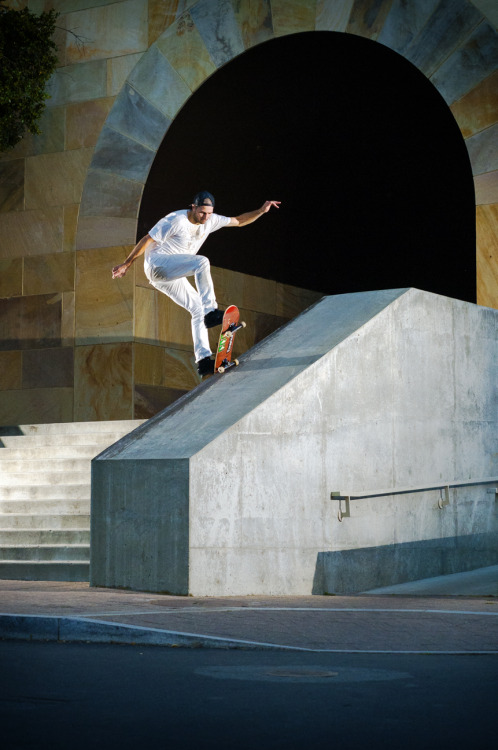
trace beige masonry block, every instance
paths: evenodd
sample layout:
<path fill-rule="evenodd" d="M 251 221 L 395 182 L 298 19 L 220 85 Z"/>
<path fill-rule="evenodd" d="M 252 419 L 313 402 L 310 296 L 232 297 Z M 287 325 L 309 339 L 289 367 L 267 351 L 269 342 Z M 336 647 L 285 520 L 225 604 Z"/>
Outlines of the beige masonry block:
<path fill-rule="evenodd" d="M 66 64 L 121 56 L 146 50 L 148 45 L 147 0 L 126 0 L 121 2 L 90 8 L 66 14 L 67 29 L 78 29 L 79 36 L 85 38 L 85 45 L 80 45 L 72 35 L 67 35 L 66 54 Z"/>
<path fill-rule="evenodd" d="M 498 203 L 498 170 L 475 176 L 474 180 L 476 205 L 489 204 Z"/>
<path fill-rule="evenodd" d="M 186 13 L 163 34 L 157 42 L 157 46 L 187 84 L 192 91 L 198 88 L 208 76 L 215 72 L 216 67 L 190 15 Z"/>
<path fill-rule="evenodd" d="M 477 247 L 477 302 L 481 305 L 498 309 L 498 204 L 477 206 L 476 213 Z"/>
<path fill-rule="evenodd" d="M 323 294 L 318 292 L 280 283 L 277 283 L 276 308 L 276 315 L 288 319 L 292 319 L 298 315 L 321 298 Z"/>
<path fill-rule="evenodd" d="M 450 107 L 465 139 L 489 127 L 498 121 L 498 70 Z"/>
<path fill-rule="evenodd" d="M 0 353 L 0 391 L 9 390 L 16 390 L 21 389 L 22 381 L 22 351 L 5 351 Z M 3 420 L 1 417 L 0 420 L 3 424 Z"/>
<path fill-rule="evenodd" d="M 22 295 L 22 285 L 23 263 L 22 259 L 7 259 L 5 260 L 0 260 L 0 298 L 7 298 Z"/>
<path fill-rule="evenodd" d="M 132 342 L 86 346 L 77 346 L 75 350 L 74 421 L 87 421 L 125 419 L 133 419 L 133 396 L 132 375 L 133 365 Z"/>
<path fill-rule="evenodd" d="M 133 303 L 134 291 L 133 276 L 130 274 L 121 279 L 112 279 L 111 270 L 116 263 L 116 257 L 120 257 L 120 248 L 110 247 L 76 253 L 75 314 L 75 336 L 78 343 L 91 343 L 99 341 L 130 340 L 133 334 Z"/>
<path fill-rule="evenodd" d="M 233 303 L 240 308 L 250 309 L 254 311 L 272 314 L 276 314 L 277 294 L 277 285 L 274 281 L 213 266 L 211 270 L 218 304 L 225 307 Z"/>
<path fill-rule="evenodd" d="M 316 9 L 316 31 L 345 31 L 350 17 L 353 4 L 356 0 L 317 0 Z"/>
<path fill-rule="evenodd" d="M 56 253 L 46 255 L 27 257 L 24 260 L 23 294 L 32 295 L 70 291 L 74 290 L 74 275 L 75 253 Z"/>
<path fill-rule="evenodd" d="M 103 125 L 111 109 L 114 102 L 114 97 L 107 97 L 99 100 L 76 103 L 68 105 L 66 113 L 66 147 L 68 150 L 79 149 L 90 147 L 96 144 Z"/>
<path fill-rule="evenodd" d="M 79 204 L 67 205 L 63 207 L 63 252 L 75 251 L 77 226 L 79 209 Z"/>
<path fill-rule="evenodd" d="M 170 348 L 193 352 L 193 348 L 191 328 L 191 315 L 163 294 L 151 287 L 148 289 L 137 286 L 135 290 L 135 340 L 145 343 L 157 343 Z"/>
<path fill-rule="evenodd" d="M 316 5 L 316 0 L 272 0 L 271 4 L 274 34 L 279 36 L 306 31 L 313 31 L 315 27 Z"/>
<path fill-rule="evenodd" d="M 16 160 L 0 162 L 0 212 L 4 213 L 23 210 L 24 206 L 24 179 L 25 159 L 16 159 Z"/>
<path fill-rule="evenodd" d="M 62 296 L 61 336 L 61 344 L 64 346 L 74 345 L 75 329 L 75 292 L 64 292 Z"/>
<path fill-rule="evenodd" d="M 134 383 L 139 384 L 164 387 L 182 390 L 189 390 L 197 385 L 199 381 L 195 368 L 193 355 L 188 352 L 165 347 L 148 345 L 137 342 L 134 347 L 135 354 L 134 361 Z"/>
<path fill-rule="evenodd" d="M 136 233 L 137 219 L 117 217 L 79 217 L 75 244 L 77 250 L 84 250 L 98 248 L 102 247 L 104 240 L 111 246 L 130 245 L 134 246 Z"/>
<path fill-rule="evenodd" d="M 38 424 L 68 422 L 73 421 L 73 388 L 37 388 L 36 389 L 0 391 L 0 414 L 2 414 L 2 424 L 11 425 L 31 423 Z"/>
<path fill-rule="evenodd" d="M 55 154 L 47 154 L 30 157 L 26 161 L 25 198 L 26 209 L 38 209 L 50 206 L 61 206 L 80 203 L 84 181 L 93 153 L 93 149 L 87 148 Z"/>
<path fill-rule="evenodd" d="M 30 255 L 37 255 L 62 251 L 63 239 L 63 212 L 62 207 L 50 207 L 41 210 L 14 212 L 4 214 L 0 213 L 0 253 L 3 258 L 18 258 Z"/>
<path fill-rule="evenodd" d="M 273 38 L 273 33 L 271 4 L 270 0 L 259 0 L 255 1 L 247 0 L 234 0 L 233 5 L 235 14 L 242 36 L 244 43 L 246 49 Z"/>
<path fill-rule="evenodd" d="M 142 52 L 115 58 L 107 59 L 107 95 L 113 97 L 117 95 L 131 72 L 140 59 L 143 53 Z"/>

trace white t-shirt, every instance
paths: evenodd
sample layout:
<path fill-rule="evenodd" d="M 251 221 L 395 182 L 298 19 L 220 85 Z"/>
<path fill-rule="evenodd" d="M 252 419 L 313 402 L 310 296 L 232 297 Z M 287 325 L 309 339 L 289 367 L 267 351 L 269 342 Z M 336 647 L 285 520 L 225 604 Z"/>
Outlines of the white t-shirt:
<path fill-rule="evenodd" d="M 156 255 L 185 254 L 196 254 L 210 233 L 228 225 L 232 219 L 212 213 L 204 225 L 192 224 L 188 219 L 188 209 L 173 212 L 162 218 L 148 233 L 157 244 L 147 249 L 145 255 L 145 263 L 149 265 L 152 257 Z"/>

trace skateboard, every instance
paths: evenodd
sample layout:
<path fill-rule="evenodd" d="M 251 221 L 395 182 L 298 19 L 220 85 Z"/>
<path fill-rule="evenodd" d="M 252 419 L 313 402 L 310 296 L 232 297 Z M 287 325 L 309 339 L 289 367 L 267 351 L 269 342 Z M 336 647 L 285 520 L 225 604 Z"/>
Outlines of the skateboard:
<path fill-rule="evenodd" d="M 239 364 L 238 359 L 231 360 L 235 335 L 237 331 L 246 326 L 246 322 L 239 322 L 240 313 L 238 309 L 235 305 L 231 305 L 225 310 L 222 323 L 215 362 L 215 372 L 223 373 L 231 367 Z"/>

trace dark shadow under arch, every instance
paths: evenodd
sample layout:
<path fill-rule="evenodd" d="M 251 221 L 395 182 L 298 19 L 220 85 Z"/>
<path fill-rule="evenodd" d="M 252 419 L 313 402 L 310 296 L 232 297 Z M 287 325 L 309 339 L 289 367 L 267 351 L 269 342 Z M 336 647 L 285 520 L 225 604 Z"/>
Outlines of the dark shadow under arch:
<path fill-rule="evenodd" d="M 330 294 L 383 288 L 414 287 L 473 302 L 476 298 L 475 233 L 475 203 L 471 167 L 463 137 L 446 103 L 434 87 L 411 63 L 382 45 L 360 37 L 332 32 L 307 32 L 276 39 L 257 46 L 224 66 L 202 85 L 176 117 L 158 151 L 146 184 L 139 214 L 138 237 L 142 237 L 160 217 L 177 208 L 186 207 L 199 188 L 214 192 L 217 212 L 230 216 L 256 207 L 267 198 L 283 200 L 281 210 L 242 230 L 223 230 L 212 236 L 203 249 L 214 265 Z"/>

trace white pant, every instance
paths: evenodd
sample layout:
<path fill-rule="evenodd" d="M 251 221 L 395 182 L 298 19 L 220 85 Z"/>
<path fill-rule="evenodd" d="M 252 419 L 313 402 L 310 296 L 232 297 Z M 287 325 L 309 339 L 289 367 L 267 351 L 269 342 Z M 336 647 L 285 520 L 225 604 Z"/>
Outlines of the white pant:
<path fill-rule="evenodd" d="M 166 255 L 157 254 L 152 256 L 144 266 L 145 273 L 151 284 L 169 297 L 179 305 L 189 311 L 192 317 L 192 333 L 196 363 L 203 358 L 211 355 L 208 332 L 204 324 L 204 316 L 209 312 L 216 309 L 217 305 L 210 270 L 209 260 L 203 256 L 187 254 L 176 254 Z M 197 292 L 187 280 L 187 276 L 194 276 Z"/>

